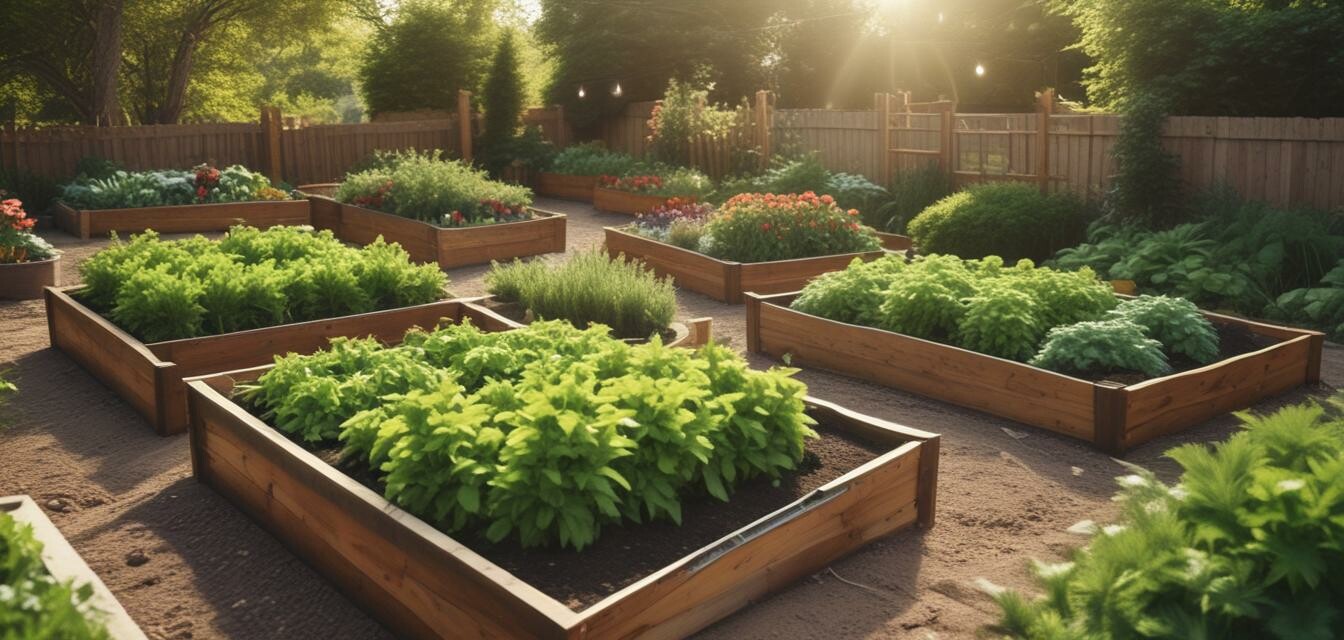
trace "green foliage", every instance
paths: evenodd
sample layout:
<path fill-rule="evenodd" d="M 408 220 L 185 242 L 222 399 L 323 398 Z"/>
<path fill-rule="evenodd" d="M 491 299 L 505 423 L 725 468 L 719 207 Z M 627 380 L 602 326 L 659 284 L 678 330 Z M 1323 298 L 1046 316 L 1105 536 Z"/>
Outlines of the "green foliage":
<path fill-rule="evenodd" d="M 1138 372 L 1150 377 L 1157 377 L 1170 372 L 1171 368 L 1162 349 L 1162 342 L 1146 337 L 1143 327 L 1124 319 L 1105 320 L 1080 322 L 1050 329 L 1040 350 L 1029 362 L 1034 366 L 1072 374 L 1092 374 L 1122 372 Z"/>
<path fill-rule="evenodd" d="M 612 259 L 600 249 L 578 252 L 562 265 L 555 265 L 542 260 L 519 261 L 506 265 L 495 263 L 485 278 L 487 289 L 502 300 L 519 303 L 538 319 L 565 320 L 582 329 L 593 323 L 608 326 L 618 338 L 646 338 L 668 327 L 676 312 L 675 288 L 670 278 L 660 278 L 638 260 L 625 261 L 624 256 Z"/>
<path fill-rule="evenodd" d="M 359 71 L 359 81 L 364 100 L 371 113 L 406 111 L 425 109 L 456 111 L 458 90 L 479 91 L 489 69 L 491 55 L 498 31 L 492 17 L 499 3 L 494 0 L 469 0 L 447 3 L 430 0 L 401 2 L 391 23 L 376 31 L 366 50 Z"/>
<path fill-rule="evenodd" d="M 409 151 L 375 156 L 371 161 L 376 167 L 364 171 L 348 174 L 334 196 L 337 200 L 443 226 L 467 226 L 524 220 L 530 216 L 526 208 L 532 204 L 532 192 L 526 187 L 489 180 L 486 173 L 458 161 L 438 160 L 438 152 L 421 153 Z"/>
<path fill-rule="evenodd" d="M 33 213 L 43 213 L 49 206 L 60 194 L 60 189 L 51 179 L 36 175 L 26 171 L 0 168 L 0 192 L 4 193 L 6 197 L 16 198 L 26 203 Z"/>
<path fill-rule="evenodd" d="M 809 192 L 799 195 L 743 194 L 733 197 L 708 220 L 701 243 L 702 252 L 717 258 L 742 262 L 762 262 L 880 250 L 880 242 L 873 230 L 860 224 L 857 210 L 846 211 L 839 208 L 830 196 L 817 196 Z"/>
<path fill-rule="evenodd" d="M 793 302 L 791 308 L 802 312 L 852 324 L 878 326 L 882 321 L 880 311 L 887 289 L 905 264 L 905 259 L 895 256 L 886 256 L 870 261 L 855 258 L 846 269 L 823 274 L 813 279 Z"/>
<path fill-rule="evenodd" d="M 328 351 L 277 359 L 276 367 L 239 391 L 243 400 L 280 430 L 310 442 L 345 441 L 348 454 L 361 456 L 383 474 L 388 499 L 449 531 L 474 530 L 495 541 L 513 537 L 526 546 L 555 543 L 580 549 L 594 542 L 604 524 L 661 519 L 680 522 L 682 496 L 700 489 L 726 501 L 733 486 L 756 476 L 776 478 L 802 460 L 804 438 L 814 437 L 802 400 L 807 389 L 788 370 L 754 371 L 734 352 L 713 344 L 696 351 L 664 347 L 658 339 L 635 347 L 608 336 L 604 326 L 581 331 L 563 322 L 539 322 L 512 332 L 484 333 L 468 324 L 445 326 L 431 333 L 411 332 L 401 346 L 381 349 L 372 341 L 336 340 Z"/>
<path fill-rule="evenodd" d="M 976 295 L 968 299 L 964 312 L 958 324 L 958 341 L 962 347 L 998 357 L 1017 360 L 1026 360 L 1034 354 L 1046 328 L 1040 317 L 1038 306 L 1033 296 L 1009 287 L 1004 281 L 1000 280 L 980 288 Z"/>
<path fill-rule="evenodd" d="M 874 209 L 860 208 L 867 224 L 879 230 L 895 233 L 905 233 L 908 223 L 923 210 L 951 194 L 953 190 L 950 178 L 936 163 L 929 163 L 920 168 L 895 172 L 887 189 L 887 199 Z"/>
<path fill-rule="evenodd" d="M 510 31 L 503 34 L 496 48 L 482 96 L 485 113 L 484 131 L 480 141 L 482 161 L 490 175 L 496 175 L 514 159 L 507 152 L 517 137 L 524 108 L 524 81 L 521 73 L 514 33 Z"/>
<path fill-rule="evenodd" d="M 1166 453 L 1183 469 L 1179 482 L 1170 487 L 1142 468 L 1119 480 L 1120 522 L 1095 530 L 1087 546 L 1074 552 L 1071 562 L 1054 565 L 1036 564 L 1034 574 L 1045 596 L 1032 599 L 1008 590 L 994 596 L 1004 610 L 998 629 L 1008 637 L 1034 639 L 1132 638 L 1309 639 L 1337 638 L 1344 604 L 1344 517 L 1344 494 L 1344 422 L 1336 412 L 1308 404 L 1286 408 L 1267 416 L 1242 415 L 1246 428 L 1212 449 L 1202 444 L 1183 445 Z"/>
<path fill-rule="evenodd" d="M 1126 320 L 1143 328 L 1145 335 L 1160 342 L 1170 356 L 1180 355 L 1200 364 L 1212 362 L 1219 357 L 1219 340 L 1217 332 L 1210 321 L 1200 313 L 1197 307 L 1187 300 L 1162 296 L 1144 296 L 1121 303 L 1108 314 L 1108 318 Z"/>
<path fill-rule="evenodd" d="M 558 153 L 551 163 L 548 171 L 559 174 L 582 176 L 598 176 L 602 175 L 621 176 L 626 174 L 636 167 L 637 161 L 629 155 L 609 151 L 595 141 L 566 147 Z"/>
<path fill-rule="evenodd" d="M 42 558 L 43 544 L 35 538 L 31 526 L 20 522 L 8 514 L 0 511 L 0 626 L 6 638 L 59 638 L 63 640 L 101 639 L 109 637 L 101 619 L 102 615 L 92 605 L 93 590 L 90 584 L 76 584 L 72 581 L 58 581 L 49 574 Z"/>
<path fill-rule="evenodd" d="M 908 223 L 908 231 L 916 246 L 923 252 L 950 254 L 966 258 L 980 258 L 996 254 L 1010 263 L 1023 258 L 1041 260 L 1081 240 L 1084 230 L 1083 205 L 1076 197 L 1065 193 L 1044 195 L 1034 186 L 1016 183 L 981 183 L 947 197 L 928 207 Z"/>
<path fill-rule="evenodd" d="M 1318 287 L 1295 289 L 1280 295 L 1271 311 L 1271 316 L 1279 319 L 1306 323 L 1329 332 L 1334 339 L 1344 336 L 1344 261 L 1342 261 L 1323 277 Z"/>
<path fill-rule="evenodd" d="M 150 342 L 216 334 L 426 303 L 442 298 L 446 279 L 436 265 L 413 265 L 405 251 L 380 239 L 360 249 L 346 247 L 328 231 L 317 233 L 298 227 L 277 227 L 263 231 L 247 227 L 234 227 L 222 241 L 211 241 L 199 236 L 189 240 L 163 242 L 152 230 L 133 236 L 128 243 L 117 240 L 79 265 L 85 286 L 78 294 L 83 302 L 138 338 Z"/>
<path fill-rule="evenodd" d="M 711 137 L 725 135 L 735 121 L 735 111 L 708 103 L 708 90 L 674 78 L 669 80 L 663 96 L 655 106 L 648 122 L 650 147 L 648 155 L 656 161 L 677 166 L 689 165 L 691 139 L 700 136 Z"/>
<path fill-rule="evenodd" d="M 673 167 L 661 164 L 655 164 L 651 166 L 638 166 L 624 177 L 609 175 L 600 176 L 599 186 L 615 189 L 671 198 L 702 199 L 714 188 L 713 181 L 703 173 L 695 169 L 683 167 Z"/>
<path fill-rule="evenodd" d="M 1163 147 L 1162 136 L 1168 114 L 1168 102 L 1149 94 L 1134 94 L 1120 103 L 1120 132 L 1112 151 L 1117 173 L 1105 203 L 1113 220 L 1168 227 L 1182 215 L 1182 185 L 1179 170 L 1180 158 Z"/>
<path fill-rule="evenodd" d="M 61 187 L 61 198 L 67 205 L 79 209 L 101 209 L 132 208 L 210 203 L 246 202 L 268 199 L 262 190 L 274 188 L 264 175 L 235 164 L 218 171 L 204 164 L 190 171 L 171 170 L 132 172 L 118 170 L 105 177 L 96 177 L 92 174 L 84 174 Z M 213 172 L 207 182 L 201 176 L 202 171 Z"/>

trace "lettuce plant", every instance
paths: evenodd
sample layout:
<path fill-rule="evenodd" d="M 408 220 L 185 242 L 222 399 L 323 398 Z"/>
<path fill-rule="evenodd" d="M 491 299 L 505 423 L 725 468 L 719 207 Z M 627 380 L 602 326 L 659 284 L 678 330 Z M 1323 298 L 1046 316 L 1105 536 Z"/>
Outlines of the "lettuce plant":
<path fill-rule="evenodd" d="M 104 177 L 91 177 L 82 175 L 74 181 L 63 186 L 61 198 L 68 205 L 80 209 L 136 208 L 141 207 L 288 199 L 284 192 L 274 188 L 266 177 L 241 165 L 234 165 L 221 169 L 203 163 L 189 171 L 166 170 L 134 172 L 116 171 Z"/>
<path fill-rule="evenodd" d="M 90 585 L 56 580 L 48 572 L 41 556 L 43 545 L 34 536 L 31 526 L 21 523 L 8 514 L 0 512 L 0 627 L 6 638 L 59 638 L 63 640 L 88 640 L 109 638 L 99 613 L 91 602 L 93 591 Z"/>

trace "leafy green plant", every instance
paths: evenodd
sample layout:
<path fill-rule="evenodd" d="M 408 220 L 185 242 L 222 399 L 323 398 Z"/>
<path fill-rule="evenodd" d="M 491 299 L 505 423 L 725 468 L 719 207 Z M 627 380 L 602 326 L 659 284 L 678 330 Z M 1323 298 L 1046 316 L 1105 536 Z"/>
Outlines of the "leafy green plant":
<path fill-rule="evenodd" d="M 923 252 L 957 255 L 964 258 L 980 258 L 996 254 L 1009 263 L 1023 258 L 1042 260 L 1082 239 L 1084 230 L 1083 203 L 1068 193 L 1044 195 L 1034 186 L 1016 183 L 981 183 L 942 199 L 925 209 L 909 222 L 907 229 L 916 246 Z"/>
<path fill-rule="evenodd" d="M 791 308 L 806 313 L 846 323 L 873 326 L 884 325 L 880 311 L 887 290 L 897 273 L 905 267 L 905 259 L 889 255 L 870 261 L 855 258 L 846 269 L 823 274 L 812 280 L 792 303 Z"/>
<path fill-rule="evenodd" d="M 59 638 L 63 640 L 86 640 L 109 638 L 99 613 L 92 604 L 93 590 L 91 585 L 57 580 L 50 575 L 41 556 L 44 545 L 34 537 L 31 525 L 23 524 L 7 513 L 0 512 L 0 626 L 6 638 Z"/>
<path fill-rule="evenodd" d="M 1145 295 L 1121 303 L 1108 314 L 1108 318 L 1127 320 L 1143 328 L 1145 335 L 1160 342 L 1170 355 L 1182 355 L 1197 363 L 1204 364 L 1219 359 L 1219 337 L 1211 322 L 1201 314 L 1196 306 L 1187 300 L 1162 296 L 1149 296 Z"/>
<path fill-rule="evenodd" d="M 887 198 L 875 208 L 866 209 L 860 208 L 866 223 L 879 230 L 895 233 L 905 233 L 909 221 L 929 206 L 951 194 L 953 190 L 951 181 L 945 172 L 935 163 L 929 163 L 920 168 L 904 170 L 895 172 L 886 190 Z"/>
<path fill-rule="evenodd" d="M 1002 612 L 997 630 L 1011 638 L 1037 639 L 1128 638 L 1194 638 L 1323 640 L 1337 637 L 1344 606 L 1344 494 L 1344 421 L 1338 412 L 1311 402 L 1259 417 L 1240 413 L 1245 429 L 1213 447 L 1191 443 L 1166 452 L 1183 469 L 1178 483 L 1168 486 L 1150 472 L 1133 466 L 1135 473 L 1119 478 L 1121 514 L 1117 524 L 1091 528 L 1090 543 L 1072 553 L 1071 561 L 1057 564 L 1034 563 L 1034 575 L 1043 595 L 1032 598 L 1012 590 L 990 589 Z"/>
<path fill-rule="evenodd" d="M 468 324 L 448 325 L 431 332 L 412 331 L 398 347 L 380 347 L 373 341 L 336 340 L 330 349 L 307 356 L 286 356 L 253 384 L 238 388 L 240 399 L 278 429 L 308 442 L 345 441 L 347 455 L 363 458 L 383 475 L 388 499 L 452 532 L 470 528 L 494 542 L 513 537 L 526 546 L 556 542 L 580 549 L 594 542 L 604 524 L 662 519 L 680 522 L 682 496 L 700 488 L 725 501 L 734 485 L 756 476 L 778 477 L 802 460 L 805 438 L 814 437 L 803 403 L 806 387 L 791 378 L 792 370 L 753 371 L 728 348 L 711 344 L 696 351 L 664 347 L 659 340 L 634 346 L 607 336 L 604 326 L 580 330 L 565 322 L 538 322 L 514 331 L 487 334 Z"/>
<path fill-rule="evenodd" d="M 276 227 L 265 231 L 235 226 L 221 241 L 211 241 L 199 236 L 188 240 L 164 242 L 152 231 L 132 236 L 128 243 L 117 240 L 79 265 L 85 286 L 77 295 L 86 304 L 138 338 L 150 342 L 216 334 L 431 302 L 443 297 L 447 280 L 435 264 L 414 265 L 400 245 L 384 243 L 380 238 L 360 249 L 347 247 L 328 231 L 318 232 L 296 227 Z"/>
<path fill-rule="evenodd" d="M 458 161 L 439 160 L 437 151 L 423 154 L 410 151 L 375 160 L 383 166 L 347 175 L 334 196 L 339 201 L 443 226 L 457 227 L 525 220 L 531 216 L 527 209 L 532 203 L 532 192 L 525 187 L 489 180 L 485 172 Z"/>
<path fill-rule="evenodd" d="M 600 249 L 579 252 L 564 264 L 556 265 L 540 260 L 502 265 L 495 262 L 485 278 L 487 289 L 504 301 L 519 303 L 538 319 L 565 320 L 581 328 L 593 323 L 608 326 L 618 338 L 646 338 L 668 327 L 676 312 L 675 288 L 670 278 L 660 278 L 638 260 L 627 261 L 624 256 L 612 258 Z"/>
<path fill-rule="evenodd" d="M 1305 322 L 1329 332 L 1334 337 L 1344 336 L 1344 260 L 1324 276 L 1319 284 L 1323 286 L 1296 289 L 1282 294 L 1270 310 L 1271 317 L 1298 322 Z"/>
<path fill-rule="evenodd" d="M 549 171 L 557 174 L 581 176 L 596 176 L 605 175 L 622 176 L 634 169 L 637 163 L 636 159 L 628 155 L 609 151 L 598 142 L 590 142 L 566 147 L 557 154 L 550 164 Z"/>
<path fill-rule="evenodd" d="M 1171 370 L 1159 341 L 1146 337 L 1143 327 L 1122 318 L 1082 322 L 1050 329 L 1040 350 L 1029 362 L 1034 366 L 1066 373 L 1085 374 L 1136 372 L 1152 377 L 1164 375 Z"/>
<path fill-rule="evenodd" d="M 981 288 L 979 292 L 968 300 L 957 326 L 959 344 L 966 348 L 998 357 L 1022 361 L 1031 357 L 1045 332 L 1046 328 L 1040 317 L 1037 303 L 1031 295 L 1014 289 L 1001 279 Z"/>
<path fill-rule="evenodd" d="M 693 139 L 702 136 L 712 137 L 726 134 L 736 117 L 733 110 L 708 103 L 709 90 L 673 78 L 669 80 L 663 96 L 654 107 L 648 121 L 650 156 L 660 162 L 686 167 L 690 159 L 690 146 Z"/>
<path fill-rule="evenodd" d="M 60 198 L 69 206 L 79 209 L 104 209 L 183 205 L 202 203 L 225 203 L 277 199 L 272 193 L 279 193 L 265 176 L 240 165 L 232 165 L 220 170 L 205 164 L 188 171 L 169 170 L 134 172 L 119 170 L 109 174 L 99 173 L 99 177 L 83 174 L 71 182 L 62 186 Z"/>
<path fill-rule="evenodd" d="M 732 197 L 706 224 L 702 247 L 705 253 L 717 258 L 742 262 L 761 262 L 879 250 L 881 245 L 874 230 L 859 224 L 857 210 L 844 211 L 838 207 L 830 196 L 819 196 L 809 192 L 800 195 L 744 194 Z"/>

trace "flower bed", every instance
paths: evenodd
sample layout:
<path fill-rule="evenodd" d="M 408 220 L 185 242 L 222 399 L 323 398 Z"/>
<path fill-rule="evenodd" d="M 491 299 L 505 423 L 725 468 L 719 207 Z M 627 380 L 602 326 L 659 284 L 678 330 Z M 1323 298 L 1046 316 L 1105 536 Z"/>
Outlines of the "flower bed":
<path fill-rule="evenodd" d="M 60 252 L 31 231 L 36 223 L 23 209 L 21 201 L 14 199 L 3 199 L 4 192 L 0 190 L 0 299 L 27 300 L 41 297 L 44 286 L 57 286 L 60 281 Z"/>
<path fill-rule="evenodd" d="M 491 336 L 463 326 L 408 338 L 403 354 L 346 342 L 317 357 L 282 361 L 274 367 L 221 374 L 191 381 L 193 469 L 197 477 L 231 499 L 400 634 L 417 637 L 627 637 L 640 633 L 685 636 L 880 536 L 915 524 L 932 525 L 938 437 L 867 418 L 803 396 L 804 388 L 780 372 L 751 372 L 738 357 L 718 346 L 695 352 L 647 345 L 632 347 L 603 335 L 552 324 Z M 547 580 L 548 563 L 609 564 L 621 546 L 604 546 L 597 536 L 616 536 L 638 547 L 645 525 L 615 525 L 632 517 L 681 520 L 688 535 L 704 522 L 678 486 L 694 484 L 716 511 L 745 509 L 738 497 L 776 472 L 790 477 L 811 422 L 817 423 L 823 438 L 853 438 L 870 443 L 874 451 L 795 500 L 737 516 L 743 528 L 714 532 L 701 550 L 620 581 L 595 602 L 568 606 L 536 585 Z M 379 401 L 347 394 L 341 381 L 345 364 L 363 358 L 408 371 L 429 367 L 404 400 Z M 363 471 L 330 467 L 319 443 L 316 454 L 298 442 L 333 442 L 337 437 L 381 466 L 387 484 L 370 483 Z M 342 407 L 323 416 L 293 409 L 308 405 L 293 373 L 306 368 L 333 378 Z M 655 408 L 666 403 L 699 405 L 694 424 L 677 422 L 701 437 L 667 442 L 656 436 L 673 417 Z M 485 363 L 486 370 L 436 383 L 435 369 L 453 362 Z M 771 435 L 759 441 L 731 436 L 754 423 Z M 641 379 L 664 392 L 614 393 Z M 529 550 L 544 541 L 586 551 Z M 442 440 L 432 448 L 452 456 L 402 454 L 430 450 L 425 437 Z M 421 429 L 422 418 L 454 428 Z M 528 406 L 527 411 L 511 412 L 512 397 Z M 647 380 L 637 371 L 659 372 L 660 381 Z M 538 498 L 555 489 L 562 503 Z M 597 378 L 574 387 L 572 375 Z M 571 454 L 556 455 L 560 441 Z"/>
<path fill-rule="evenodd" d="M 0 619 L 4 619 L 6 632 L 19 637 L 45 637 L 70 639 L 109 637 L 113 640 L 142 640 L 146 637 L 105 585 L 29 496 L 0 497 L 0 560 L 0 585 L 11 591 L 0 603 Z M 20 603 L 22 608 L 6 610 Z"/>
<path fill-rule="evenodd" d="M 81 265 L 85 286 L 46 290 L 46 312 L 52 345 L 66 353 L 145 416 L 161 436 L 186 430 L 184 377 L 266 363 L 274 354 L 309 351 L 321 347 L 331 336 L 372 335 L 395 340 L 410 326 L 431 326 L 441 319 L 461 316 L 461 303 L 443 300 L 445 279 L 436 267 L 413 267 L 394 245 L 379 244 L 360 250 L 348 248 L 334 239 L 285 228 L 264 232 L 239 228 L 219 243 L 200 239 L 171 243 L 158 242 L 150 233 L 100 252 Z M 221 246 L 237 260 L 222 257 Z"/>
<path fill-rule="evenodd" d="M 191 171 L 116 172 L 106 178 L 82 178 L 62 187 L 61 200 L 56 204 L 54 219 L 59 229 L 82 238 L 101 237 L 112 232 L 139 232 L 150 229 L 163 233 L 185 233 L 223 231 L 239 223 L 259 227 L 309 224 L 307 205 L 304 201 L 291 201 L 286 193 L 271 186 L 265 177 L 237 165 L 221 170 L 202 164 Z"/>
<path fill-rule="evenodd" d="M 801 292 L 748 296 L 748 349 L 789 359 L 794 363 L 820 367 L 992 413 L 1085 440 L 1116 454 L 1142 443 L 1302 384 L 1319 383 L 1323 335 L 1194 311 L 1174 300 L 1145 298 L 1117 304 L 1101 282 L 1086 286 L 1090 273 L 1053 275 L 1047 270 L 1030 270 L 977 284 L 942 257 L 906 266 L 871 262 L 818 280 Z M 936 272 L 939 278 L 890 279 L 891 272 Z M 972 279 L 1005 267 L 971 262 Z M 1168 354 L 1189 364 L 1176 373 L 1168 364 Z M 951 289 L 961 285 L 978 287 L 969 299 Z M 1116 369 L 1132 369 L 1142 373 L 1117 376 Z"/>
<path fill-rule="evenodd" d="M 626 227 L 605 229 L 607 252 L 643 261 L 658 274 L 672 276 L 678 285 L 728 303 L 740 303 L 744 291 L 768 293 L 796 290 L 818 274 L 843 268 L 857 256 L 869 261 L 883 255 L 883 247 L 909 248 L 908 238 L 878 233 L 854 221 L 856 214 L 839 210 L 828 196 L 818 197 L 809 193 L 801 196 L 747 195 L 734 197 L 718 212 L 697 204 L 673 200 Z"/>
<path fill-rule="evenodd" d="M 625 154 L 611 152 L 595 143 L 586 143 L 567 147 L 559 152 L 546 169 L 539 173 L 536 185 L 537 195 L 590 203 L 594 201 L 594 190 L 601 175 L 622 175 L 634 167 L 636 163 L 635 159 Z"/>
<path fill-rule="evenodd" d="M 636 215 L 650 212 L 673 199 L 683 202 L 693 202 L 705 196 L 712 186 L 708 178 L 696 171 L 689 169 L 669 170 L 665 175 L 633 175 L 621 177 L 610 175 L 601 175 L 593 193 L 593 206 L 603 211 Z"/>

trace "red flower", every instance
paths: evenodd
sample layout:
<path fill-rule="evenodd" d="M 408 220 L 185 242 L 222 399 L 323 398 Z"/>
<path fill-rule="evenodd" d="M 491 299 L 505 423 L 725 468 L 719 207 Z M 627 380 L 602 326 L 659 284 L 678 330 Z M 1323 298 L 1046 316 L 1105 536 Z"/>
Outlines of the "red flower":
<path fill-rule="evenodd" d="M 763 231 L 764 230 L 767 231 L 771 229 L 771 224 L 767 222 L 768 223 L 762 223 L 761 227 Z"/>
<path fill-rule="evenodd" d="M 197 190 L 197 194 L 198 198 L 204 199 L 207 195 L 208 192 L 205 186 L 200 186 Z"/>

